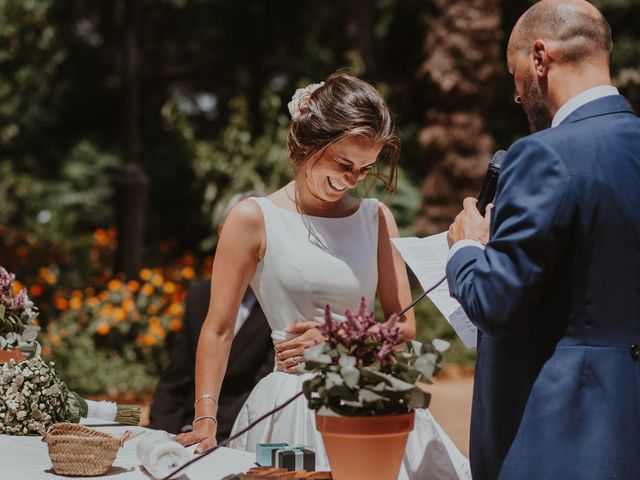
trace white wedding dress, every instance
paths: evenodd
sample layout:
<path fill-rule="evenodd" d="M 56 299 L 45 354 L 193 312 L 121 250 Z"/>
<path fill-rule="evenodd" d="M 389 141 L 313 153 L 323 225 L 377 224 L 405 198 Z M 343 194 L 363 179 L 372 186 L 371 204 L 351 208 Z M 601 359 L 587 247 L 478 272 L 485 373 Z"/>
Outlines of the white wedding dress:
<path fill-rule="evenodd" d="M 379 205 L 376 199 L 364 199 L 355 214 L 341 218 L 328 218 L 303 215 L 277 206 L 267 198 L 252 198 L 261 208 L 264 218 L 266 241 L 266 254 L 258 264 L 251 286 L 271 327 L 274 344 L 291 338 L 285 331 L 286 327 L 297 321 L 308 320 L 324 321 L 324 306 L 330 305 L 335 318 L 343 318 L 344 309 L 356 310 L 362 296 L 373 310 L 378 279 L 377 264 L 378 220 Z M 399 478 L 416 480 L 441 479 L 471 479 L 468 460 L 464 457 L 426 409 L 418 409 L 415 416 L 415 426 L 409 437 Z M 231 443 L 229 447 L 254 452 L 257 443 L 280 442 L 305 445 L 316 452 L 317 466 L 328 467 L 328 461 L 320 433 L 315 428 L 315 413 L 307 408 L 307 399 L 303 396 Z M 275 370 L 259 382 L 251 393 L 236 419 L 231 436 L 268 411 L 283 403 L 302 389 L 302 383 L 313 374 L 297 375 Z"/>

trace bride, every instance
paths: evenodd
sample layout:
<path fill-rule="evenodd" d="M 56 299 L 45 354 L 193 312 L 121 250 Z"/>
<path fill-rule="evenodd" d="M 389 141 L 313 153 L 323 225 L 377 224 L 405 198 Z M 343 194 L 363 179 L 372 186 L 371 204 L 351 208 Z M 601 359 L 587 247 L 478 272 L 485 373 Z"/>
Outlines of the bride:
<path fill-rule="evenodd" d="M 324 320 L 324 309 L 327 304 L 337 313 L 356 310 L 362 296 L 372 309 L 377 296 L 386 319 L 411 301 L 409 284 L 404 263 L 390 241 L 398 232 L 394 217 L 388 208 L 374 199 L 354 197 L 346 193 L 369 176 L 384 178 L 387 190 L 394 192 L 399 140 L 394 133 L 391 113 L 377 91 L 367 83 L 345 73 L 337 73 L 321 83 L 298 90 L 288 106 L 292 117 L 288 138 L 290 157 L 295 167 L 295 177 L 290 183 L 267 197 L 244 200 L 230 212 L 221 235 L 213 266 L 211 301 L 198 344 L 196 363 L 196 401 L 193 431 L 175 437 L 184 445 L 198 444 L 197 453 L 215 446 L 217 400 L 227 363 L 237 313 L 245 288 L 250 284 L 270 324 L 276 352 L 276 370 L 263 379 L 253 390 L 237 418 L 231 435 L 301 390 L 302 384 L 311 374 L 301 374 L 298 369 L 305 348 L 323 340 L 316 326 Z M 428 411 L 416 410 L 414 431 L 409 436 L 400 478 L 421 479 L 447 479 L 470 478 L 468 461 L 457 449 Z M 315 451 L 318 467 L 327 467 L 328 463 L 320 434 L 316 431 L 314 412 L 307 408 L 305 397 L 299 399 L 231 443 L 232 448 L 254 451 L 257 442 L 281 442 L 305 445 Z M 406 313 L 399 323 L 404 339 L 415 337 L 415 319 L 412 311 Z M 383 165 L 389 173 L 382 176 Z"/>

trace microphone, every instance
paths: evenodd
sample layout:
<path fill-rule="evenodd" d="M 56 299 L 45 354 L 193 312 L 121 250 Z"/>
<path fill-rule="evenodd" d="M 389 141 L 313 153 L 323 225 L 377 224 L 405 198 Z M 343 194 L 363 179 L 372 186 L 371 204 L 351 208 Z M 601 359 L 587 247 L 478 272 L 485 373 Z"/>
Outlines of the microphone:
<path fill-rule="evenodd" d="M 477 207 L 481 215 L 485 215 L 487 205 L 492 202 L 496 194 L 498 178 L 502 162 L 507 153 L 505 150 L 497 150 L 493 156 L 489 164 L 487 172 L 483 186 L 478 198 Z"/>

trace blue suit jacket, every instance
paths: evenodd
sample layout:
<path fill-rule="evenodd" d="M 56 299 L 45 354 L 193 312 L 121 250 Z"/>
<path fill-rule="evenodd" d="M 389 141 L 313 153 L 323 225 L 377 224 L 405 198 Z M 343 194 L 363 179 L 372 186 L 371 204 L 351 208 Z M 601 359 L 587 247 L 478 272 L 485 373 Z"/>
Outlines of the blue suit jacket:
<path fill-rule="evenodd" d="M 479 329 L 471 431 L 470 458 L 474 479 L 640 479 L 640 236 L 640 121 L 622 96 L 608 96 L 591 102 L 574 111 L 561 125 L 521 139 L 511 147 L 505 159 L 499 180 L 489 242 L 484 250 L 470 246 L 457 251 L 446 265 L 450 291 Z"/>

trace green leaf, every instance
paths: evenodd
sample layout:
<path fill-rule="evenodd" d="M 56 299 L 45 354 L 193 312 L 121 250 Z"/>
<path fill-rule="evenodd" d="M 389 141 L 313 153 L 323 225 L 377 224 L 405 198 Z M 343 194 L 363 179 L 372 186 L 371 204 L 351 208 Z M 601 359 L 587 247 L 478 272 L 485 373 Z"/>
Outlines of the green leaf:
<path fill-rule="evenodd" d="M 340 374 L 344 380 L 348 387 L 353 389 L 357 387 L 360 379 L 360 373 L 358 369 L 351 366 L 347 366 L 340 369 Z"/>

